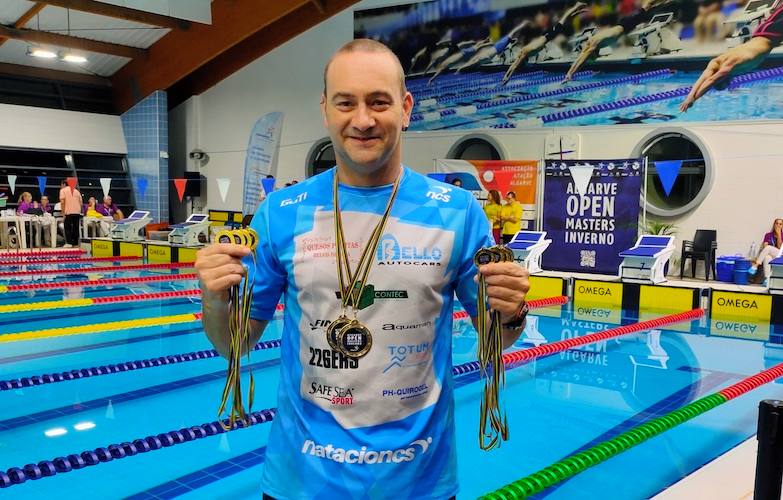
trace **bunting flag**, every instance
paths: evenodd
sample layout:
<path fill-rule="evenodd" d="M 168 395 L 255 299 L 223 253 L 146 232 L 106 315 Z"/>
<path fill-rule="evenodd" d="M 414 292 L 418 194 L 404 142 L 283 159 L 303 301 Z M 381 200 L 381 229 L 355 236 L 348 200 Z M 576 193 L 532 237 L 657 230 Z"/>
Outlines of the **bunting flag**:
<path fill-rule="evenodd" d="M 586 164 L 582 165 L 578 164 L 573 166 L 569 166 L 568 168 L 571 174 L 572 179 L 574 183 L 574 188 L 579 195 L 584 196 L 587 192 L 593 174 L 594 168 L 592 164 Z"/>
<path fill-rule="evenodd" d="M 261 184 L 264 190 L 264 191 L 267 195 L 274 191 L 275 182 L 275 178 L 273 177 L 267 177 L 269 178 L 265 178 L 261 179 Z"/>
<path fill-rule="evenodd" d="M 10 188 L 12 196 L 13 195 L 15 191 L 15 186 L 17 178 L 17 175 L 10 174 L 6 177 L 8 177 L 8 181 Z"/>
<path fill-rule="evenodd" d="M 446 173 L 439 173 L 435 172 L 433 173 L 428 173 L 427 176 L 435 180 L 446 183 L 447 175 Z"/>
<path fill-rule="evenodd" d="M 139 193 L 139 198 L 144 198 L 148 184 L 148 182 L 147 178 L 143 177 L 139 177 L 137 180 L 137 189 Z"/>
<path fill-rule="evenodd" d="M 39 187 L 40 192 L 42 196 L 45 194 L 45 190 L 46 186 L 47 176 L 37 176 Z"/>
<path fill-rule="evenodd" d="M 683 161 L 681 160 L 672 160 L 668 161 L 660 161 L 654 162 L 659 180 L 661 181 L 666 196 L 668 197 L 679 174 Z"/>
<path fill-rule="evenodd" d="M 77 178 L 75 177 L 68 177 L 67 176 L 66 181 L 72 192 L 76 189 L 77 183 Z"/>
<path fill-rule="evenodd" d="M 104 177 L 100 178 L 100 180 L 102 188 L 104 197 L 109 196 L 110 188 L 112 180 L 112 178 Z"/>
<path fill-rule="evenodd" d="M 173 181 L 175 185 L 180 202 L 182 202 L 184 195 L 187 182 L 187 179 L 183 178 L 174 178 Z"/>
<path fill-rule="evenodd" d="M 226 201 L 231 182 L 230 178 L 224 178 L 215 178 L 218 186 L 220 196 L 223 203 L 227 202 Z"/>

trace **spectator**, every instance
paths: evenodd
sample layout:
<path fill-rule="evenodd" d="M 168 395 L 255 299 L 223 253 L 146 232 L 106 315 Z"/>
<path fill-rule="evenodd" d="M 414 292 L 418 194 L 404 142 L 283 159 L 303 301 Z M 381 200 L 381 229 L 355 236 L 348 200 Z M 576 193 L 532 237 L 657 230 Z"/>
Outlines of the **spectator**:
<path fill-rule="evenodd" d="M 769 277 L 771 273 L 770 261 L 777 257 L 783 244 L 783 219 L 778 219 L 773 220 L 773 225 L 771 231 L 765 234 L 763 239 L 761 251 L 755 260 L 751 268 L 751 274 L 755 274 L 759 265 L 763 265 L 765 279 Z"/>
<path fill-rule="evenodd" d="M 723 0 L 703 0 L 698 9 L 698 14 L 694 21 L 694 27 L 696 42 L 702 42 L 717 41 L 724 38 L 723 27 L 723 16 L 722 14 Z"/>
<path fill-rule="evenodd" d="M 500 195 L 498 191 L 493 189 L 489 191 L 489 194 L 487 202 L 483 208 L 486 216 L 492 226 L 492 232 L 496 244 L 500 244 L 502 241 L 502 228 L 501 215 L 502 207 Z"/>
<path fill-rule="evenodd" d="M 82 207 L 83 199 L 81 193 L 77 188 L 68 186 L 67 180 L 61 181 L 61 187 L 59 195 L 62 211 L 64 218 L 65 248 L 69 248 L 74 246 L 78 246 L 80 241 L 80 220 L 82 216 Z"/>
<path fill-rule="evenodd" d="M 451 180 L 451 183 L 453 186 L 461 188 L 462 186 L 462 182 L 460 178 L 456 177 Z"/>
<path fill-rule="evenodd" d="M 502 240 L 504 244 L 508 244 L 521 229 L 521 221 L 523 213 L 522 205 L 517 200 L 514 191 L 509 191 L 506 196 L 506 203 L 501 209 L 502 235 Z"/>
<path fill-rule="evenodd" d="M 20 195 L 18 199 L 17 212 L 18 215 L 24 215 L 29 213 L 33 209 L 39 209 L 39 203 L 33 201 L 31 193 L 25 191 Z"/>
<path fill-rule="evenodd" d="M 111 217 L 115 220 L 119 220 L 124 219 L 124 215 L 122 211 L 113 202 L 112 197 L 107 195 L 104 198 L 102 203 L 96 206 L 96 211 L 100 213 L 103 216 L 107 217 Z"/>

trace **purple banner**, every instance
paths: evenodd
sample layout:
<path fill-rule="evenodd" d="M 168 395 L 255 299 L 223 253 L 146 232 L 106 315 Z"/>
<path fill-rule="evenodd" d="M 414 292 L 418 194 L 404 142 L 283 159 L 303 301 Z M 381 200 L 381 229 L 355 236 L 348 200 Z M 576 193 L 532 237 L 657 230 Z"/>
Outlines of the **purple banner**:
<path fill-rule="evenodd" d="M 543 256 L 542 265 L 543 269 L 606 274 L 616 274 L 621 260 L 618 253 L 634 245 L 637 237 L 641 187 L 644 173 L 641 161 L 637 159 L 621 159 L 617 160 L 568 160 L 548 161 L 545 166 L 543 227 L 552 243 Z"/>

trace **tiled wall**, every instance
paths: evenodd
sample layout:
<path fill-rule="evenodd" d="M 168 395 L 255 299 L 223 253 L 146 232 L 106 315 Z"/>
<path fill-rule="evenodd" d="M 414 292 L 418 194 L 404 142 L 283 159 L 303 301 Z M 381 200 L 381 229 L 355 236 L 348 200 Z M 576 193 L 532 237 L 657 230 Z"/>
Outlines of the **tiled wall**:
<path fill-rule="evenodd" d="M 155 222 L 169 222 L 168 121 L 167 96 L 164 91 L 156 91 L 121 116 L 123 131 L 127 145 L 127 157 L 137 209 L 150 211 Z M 137 184 L 140 178 L 147 178 L 147 189 L 142 197 Z"/>

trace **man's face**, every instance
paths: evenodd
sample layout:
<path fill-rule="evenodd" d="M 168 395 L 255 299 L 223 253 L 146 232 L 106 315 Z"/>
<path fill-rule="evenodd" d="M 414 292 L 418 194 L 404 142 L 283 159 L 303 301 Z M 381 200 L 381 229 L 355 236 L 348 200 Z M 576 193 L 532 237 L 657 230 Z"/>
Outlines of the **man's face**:
<path fill-rule="evenodd" d="M 112 199 L 110 196 L 106 196 L 103 201 L 106 206 L 110 206 L 112 203 Z"/>
<path fill-rule="evenodd" d="M 326 81 L 326 95 L 322 97 L 322 109 L 324 120 L 338 158 L 354 171 L 364 174 L 376 171 L 388 164 L 395 157 L 399 162 L 400 150 L 400 137 L 402 128 L 408 126 L 413 102 L 410 92 L 402 95 L 399 71 L 393 58 L 389 54 L 357 51 L 337 55 L 330 64 Z"/>

